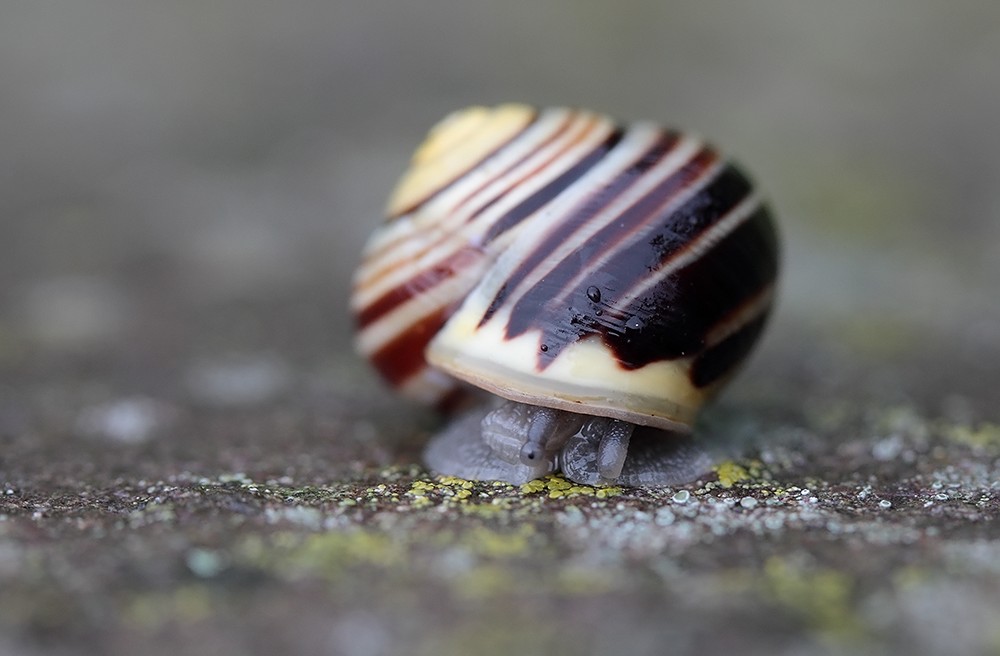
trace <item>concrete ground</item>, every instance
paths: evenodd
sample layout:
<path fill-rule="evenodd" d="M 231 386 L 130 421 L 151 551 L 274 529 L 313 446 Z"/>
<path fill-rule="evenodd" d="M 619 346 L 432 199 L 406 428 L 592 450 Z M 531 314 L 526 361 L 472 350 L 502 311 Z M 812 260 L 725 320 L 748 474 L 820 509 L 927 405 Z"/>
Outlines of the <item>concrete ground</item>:
<path fill-rule="evenodd" d="M 999 8 L 983 2 L 808 3 L 772 0 L 745 6 L 717 1 L 677 8 L 660 2 L 332 3 L 309 0 L 150 4 L 116 0 L 61 0 L 5 5 L 0 22 L 0 550 L 0 654 L 503 654 L 514 653 L 979 654 L 1000 652 L 1000 366 L 1000 145 Z M 353 353 L 345 305 L 351 270 L 393 183 L 428 126 L 455 107 L 508 100 L 589 106 L 625 118 L 649 118 L 700 131 L 742 161 L 766 190 L 781 222 L 785 256 L 780 305 L 759 352 L 698 426 L 718 465 L 701 481 L 675 489 L 588 489 L 554 478 L 519 487 L 433 477 L 419 465 L 419 449 L 440 418 L 395 399 Z"/>

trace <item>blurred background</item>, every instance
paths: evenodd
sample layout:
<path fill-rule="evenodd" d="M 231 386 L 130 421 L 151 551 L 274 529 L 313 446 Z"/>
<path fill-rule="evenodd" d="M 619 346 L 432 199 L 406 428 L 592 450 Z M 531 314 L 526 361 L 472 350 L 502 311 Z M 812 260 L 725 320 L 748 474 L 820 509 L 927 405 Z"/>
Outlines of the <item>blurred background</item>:
<path fill-rule="evenodd" d="M 179 653 L 508 654 L 545 644 L 546 652 L 661 653 L 665 643 L 694 653 L 839 654 L 829 631 L 884 641 L 876 653 L 994 653 L 997 649 L 997 482 L 1000 444 L 1000 3 L 983 0 L 802 1 L 507 0 L 503 2 L 343 0 L 0 0 L 0 653 Z M 396 180 L 429 127 L 457 107 L 510 101 L 589 107 L 626 120 L 649 119 L 701 133 L 745 165 L 772 201 L 784 241 L 784 287 L 760 351 L 707 418 L 705 434 L 755 444 L 752 461 L 775 472 L 777 503 L 756 487 L 637 494 L 605 502 L 586 497 L 555 501 L 511 488 L 499 514 L 461 514 L 449 501 L 457 492 L 413 466 L 433 418 L 393 399 L 352 351 L 346 306 L 351 272 Z"/>
<path fill-rule="evenodd" d="M 794 0 L 676 3 L 654 1 L 366 2 L 219 0 L 208 2 L 136 2 L 129 0 L 5 2 L 0 17 L 0 358 L 8 399 L 19 393 L 13 381 L 67 377 L 108 381 L 109 392 L 258 401 L 329 362 L 352 362 L 345 305 L 350 276 L 367 233 L 379 222 L 386 195 L 430 124 L 467 104 L 509 101 L 587 106 L 626 119 L 651 119 L 700 132 L 745 164 L 768 193 L 783 224 L 786 274 L 781 305 L 764 351 L 807 368 L 821 386 L 838 377 L 850 387 L 939 399 L 947 396 L 968 412 L 987 413 L 995 399 L 981 384 L 1000 354 L 996 285 L 1000 278 L 1000 83 L 1000 7 L 981 0 L 809 3 Z M 929 365 L 944 367 L 932 390 L 927 387 Z"/>

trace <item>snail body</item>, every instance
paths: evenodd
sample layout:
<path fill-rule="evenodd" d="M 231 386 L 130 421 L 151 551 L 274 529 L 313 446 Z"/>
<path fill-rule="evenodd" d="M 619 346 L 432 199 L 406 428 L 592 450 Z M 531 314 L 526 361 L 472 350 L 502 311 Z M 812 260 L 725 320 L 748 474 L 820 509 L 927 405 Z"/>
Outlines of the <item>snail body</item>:
<path fill-rule="evenodd" d="M 681 436 L 689 433 L 699 408 L 728 380 L 758 340 L 771 307 L 778 268 L 778 242 L 770 213 L 746 177 L 697 137 L 646 123 L 618 124 L 604 115 L 569 109 L 536 110 L 520 104 L 469 109 L 451 115 L 432 130 L 389 202 L 389 218 L 370 239 L 355 278 L 351 304 L 358 327 L 357 347 L 402 394 L 426 403 L 447 405 L 473 386 L 502 398 L 465 414 L 430 442 L 425 457 L 432 470 L 468 478 L 523 482 L 557 470 L 578 482 L 664 485 L 696 478 L 707 467 L 704 454 Z"/>

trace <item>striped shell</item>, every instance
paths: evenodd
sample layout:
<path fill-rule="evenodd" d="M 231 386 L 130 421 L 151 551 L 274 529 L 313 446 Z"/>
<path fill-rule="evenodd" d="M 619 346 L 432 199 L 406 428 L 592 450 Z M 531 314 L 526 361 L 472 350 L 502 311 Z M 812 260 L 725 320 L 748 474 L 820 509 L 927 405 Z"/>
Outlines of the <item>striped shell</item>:
<path fill-rule="evenodd" d="M 604 115 L 569 109 L 536 110 L 519 104 L 469 109 L 452 114 L 433 129 L 389 202 L 388 219 L 371 238 L 356 276 L 351 304 L 358 326 L 357 347 L 401 393 L 428 403 L 441 403 L 459 390 L 460 380 L 516 401 L 674 430 L 688 430 L 701 406 L 745 358 L 760 335 L 771 306 L 778 266 L 776 234 L 769 212 L 747 178 L 698 137 L 641 122 L 621 126 Z"/>

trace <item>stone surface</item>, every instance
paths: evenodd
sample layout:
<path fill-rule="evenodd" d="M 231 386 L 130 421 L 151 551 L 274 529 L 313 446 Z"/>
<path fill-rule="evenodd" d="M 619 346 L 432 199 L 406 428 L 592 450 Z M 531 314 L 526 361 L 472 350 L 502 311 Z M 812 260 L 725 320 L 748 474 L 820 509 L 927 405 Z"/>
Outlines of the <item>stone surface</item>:
<path fill-rule="evenodd" d="M 752 8 L 710 2 L 680 10 L 658 2 L 428 3 L 223 2 L 149 6 L 120 0 L 7 6 L 0 33 L 0 477 L 0 654 L 508 653 L 982 654 L 1000 651 L 1000 411 L 1000 190 L 1000 88 L 993 82 L 1000 49 L 1000 11 L 989 4 L 755 2 Z M 391 397 L 352 352 L 344 304 L 351 268 L 395 177 L 428 126 L 456 106 L 506 100 L 587 105 L 619 116 L 667 121 L 703 132 L 747 164 L 772 197 L 786 244 L 781 301 L 762 349 L 698 428 L 717 463 L 702 481 L 673 490 L 595 489 L 552 478 L 518 487 L 435 478 L 418 465 L 421 446 L 440 419 Z"/>

